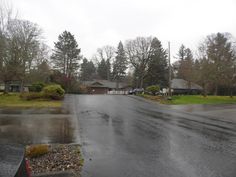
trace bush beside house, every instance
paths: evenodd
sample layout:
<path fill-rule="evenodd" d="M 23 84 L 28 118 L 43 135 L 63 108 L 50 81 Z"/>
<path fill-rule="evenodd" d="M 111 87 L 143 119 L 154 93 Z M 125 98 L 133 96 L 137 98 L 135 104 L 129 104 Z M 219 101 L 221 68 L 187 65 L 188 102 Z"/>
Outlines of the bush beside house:
<path fill-rule="evenodd" d="M 60 85 L 56 84 L 52 85 L 49 85 L 43 88 L 42 92 L 44 97 L 49 99 L 56 100 L 60 100 L 64 98 L 65 91 Z"/>
<path fill-rule="evenodd" d="M 150 85 L 152 86 L 148 86 L 146 89 L 146 91 L 150 93 L 155 96 L 160 90 L 160 87 L 157 85 Z"/>
<path fill-rule="evenodd" d="M 40 82 L 36 82 L 38 83 L 34 83 L 29 87 L 29 91 L 32 92 L 41 92 L 46 85 L 47 84 Z"/>
<path fill-rule="evenodd" d="M 51 100 L 60 100 L 64 98 L 65 91 L 64 90 L 60 85 L 56 84 L 51 84 L 53 85 L 44 86 L 40 92 L 32 92 L 22 93 L 20 96 L 22 99 L 27 100 L 44 99 Z M 35 88 L 36 90 L 39 89 L 38 84 Z"/>

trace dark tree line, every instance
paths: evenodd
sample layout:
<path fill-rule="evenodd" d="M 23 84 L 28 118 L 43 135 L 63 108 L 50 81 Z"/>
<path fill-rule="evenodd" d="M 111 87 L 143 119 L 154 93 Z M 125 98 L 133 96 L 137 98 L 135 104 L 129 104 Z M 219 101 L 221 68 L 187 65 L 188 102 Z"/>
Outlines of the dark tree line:
<path fill-rule="evenodd" d="M 116 82 L 118 88 L 120 82 L 129 82 L 131 87 L 140 88 L 144 88 L 151 85 L 159 85 L 161 88 L 168 87 L 168 73 L 169 67 L 167 63 L 167 51 L 163 47 L 160 40 L 155 37 L 138 37 L 124 42 L 124 44 L 120 41 L 116 48 L 108 45 L 97 49 L 97 53 L 93 59 L 84 58 L 81 54 L 81 50 L 76 40 L 74 35 L 67 31 L 60 34 L 52 52 L 52 56 L 49 56 L 50 50 L 48 46 L 43 43 L 41 31 L 38 25 L 26 20 L 18 19 L 13 13 L 11 9 L 0 7 L 0 81 L 5 84 L 5 92 L 9 89 L 8 84 L 12 81 L 20 81 L 21 91 L 24 84 L 36 82 L 55 82 L 61 84 L 69 93 L 77 89 L 80 81 L 86 81 L 96 79 L 102 79 Z M 236 51 L 233 42 L 233 37 L 227 33 L 218 33 L 207 36 L 204 41 L 200 44 L 195 56 L 189 48 L 182 45 L 179 50 L 177 56 L 178 61 L 172 65 L 173 77 L 184 79 L 188 82 L 190 88 L 192 83 L 197 83 L 203 87 L 203 94 L 228 95 L 233 95 L 236 91 Z"/>
<path fill-rule="evenodd" d="M 149 85 L 159 85 L 162 87 L 166 87 L 168 82 L 167 80 L 168 76 L 167 53 L 165 49 L 163 49 L 161 42 L 157 38 L 147 37 L 149 38 L 142 37 L 138 37 L 135 39 L 126 41 L 124 46 L 120 41 L 116 50 L 110 46 L 106 46 L 102 48 L 99 48 L 96 56 L 96 60 L 98 60 L 97 65 L 93 63 L 93 66 L 95 66 L 95 70 L 93 70 L 93 77 L 82 77 L 88 72 L 89 68 L 81 68 L 81 79 L 86 80 L 90 80 L 95 78 L 100 79 L 110 80 L 116 82 L 118 87 L 120 82 L 128 80 L 126 78 L 131 76 L 126 74 L 129 67 L 132 72 L 133 70 L 133 83 L 131 86 L 139 88 L 145 87 Z M 88 61 L 85 61 L 81 64 L 83 65 Z"/>
<path fill-rule="evenodd" d="M 236 81 L 236 60 L 235 49 L 232 44 L 233 44 L 231 35 L 226 33 L 218 33 L 207 36 L 205 40 L 199 47 L 197 53 L 199 54 L 194 58 L 191 50 L 182 45 L 179 50 L 178 55 L 179 60 L 175 63 L 173 67 L 175 70 L 176 77 L 181 78 L 187 80 L 190 84 L 193 82 L 197 83 L 203 87 L 203 93 L 206 97 L 207 94 L 222 95 L 228 95 L 232 96 L 235 91 Z"/>

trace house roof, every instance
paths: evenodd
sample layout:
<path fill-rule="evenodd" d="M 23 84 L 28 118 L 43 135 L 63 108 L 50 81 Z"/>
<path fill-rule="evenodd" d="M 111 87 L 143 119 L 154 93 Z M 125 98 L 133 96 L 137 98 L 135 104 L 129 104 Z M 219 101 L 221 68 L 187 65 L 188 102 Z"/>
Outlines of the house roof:
<path fill-rule="evenodd" d="M 189 89 L 188 82 L 186 80 L 182 79 L 172 79 L 171 84 L 171 88 L 174 89 Z M 203 88 L 197 84 L 192 82 L 191 81 L 190 89 L 197 90 L 202 90 Z"/>
<path fill-rule="evenodd" d="M 83 84 L 90 87 L 94 87 L 107 88 L 115 89 L 116 87 L 116 82 L 112 82 L 107 80 L 94 80 L 92 81 L 83 81 Z M 127 84 L 123 83 L 119 83 L 119 87 L 120 89 L 123 88 L 127 87 Z"/>

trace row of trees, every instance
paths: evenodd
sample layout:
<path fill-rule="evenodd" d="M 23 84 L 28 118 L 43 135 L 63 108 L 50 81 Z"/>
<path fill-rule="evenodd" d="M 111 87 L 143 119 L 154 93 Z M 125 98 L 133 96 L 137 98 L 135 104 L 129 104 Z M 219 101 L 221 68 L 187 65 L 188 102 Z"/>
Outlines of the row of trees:
<path fill-rule="evenodd" d="M 141 88 L 145 86 L 154 84 L 158 84 L 163 87 L 167 86 L 168 71 L 167 60 L 167 54 L 166 50 L 162 47 L 161 43 L 157 38 L 147 37 L 138 37 L 134 39 L 126 41 L 124 46 L 122 42 L 119 42 L 117 49 L 110 46 L 106 46 L 98 49 L 97 53 L 91 61 L 84 59 L 81 68 L 81 76 L 80 74 L 82 80 L 101 79 L 112 80 L 118 83 L 123 80 L 130 76 L 130 73 L 129 76 L 127 70 L 129 67 L 133 74 L 133 81 L 132 85 L 135 87 L 139 87 Z"/>
<path fill-rule="evenodd" d="M 134 39 L 128 40 L 125 43 L 119 42 L 117 48 L 110 46 L 105 46 L 98 49 L 96 55 L 91 59 L 86 59 L 81 55 L 81 51 L 75 38 L 70 32 L 66 31 L 59 35 L 51 55 L 48 46 L 44 44 L 41 30 L 38 25 L 26 20 L 22 20 L 13 15 L 12 10 L 1 8 L 0 19 L 0 81 L 4 82 L 6 86 L 6 92 L 9 87 L 7 85 L 12 81 L 16 80 L 21 82 L 22 89 L 25 83 L 40 82 L 55 82 L 60 84 L 69 92 L 78 86 L 78 80 L 83 81 L 95 79 L 103 79 L 116 81 L 118 86 L 121 81 L 129 81 L 131 86 L 141 88 L 151 85 L 158 85 L 162 88 L 168 86 L 168 77 L 167 52 L 163 47 L 160 41 L 155 37 L 138 37 Z M 201 43 L 197 51 L 195 51 L 196 55 L 188 48 L 183 45 L 180 48 L 176 58 L 179 60 L 171 66 L 173 73 L 172 77 L 182 78 L 188 81 L 189 88 L 193 82 L 197 83 L 204 88 L 204 94 L 210 93 L 219 94 L 228 94 L 232 95 L 235 89 L 236 77 L 236 59 L 235 48 L 233 44 L 233 37 L 227 33 L 217 33 L 209 36 Z"/>
<path fill-rule="evenodd" d="M 233 38 L 230 34 L 226 33 L 218 33 L 207 36 L 205 40 L 200 45 L 196 52 L 196 56 L 194 58 L 191 50 L 183 45 L 180 48 L 177 57 L 178 61 L 173 64 L 174 71 L 176 77 L 181 78 L 187 80 L 190 86 L 192 82 L 197 83 L 203 87 L 204 91 L 204 95 L 209 93 L 217 95 L 230 95 L 232 96 L 235 91 L 236 83 L 236 57 L 235 48 L 233 44 Z"/>
<path fill-rule="evenodd" d="M 117 49 L 111 46 L 105 46 L 97 50 L 97 54 L 90 60 L 78 55 L 79 52 L 76 53 L 77 59 L 84 58 L 79 71 L 80 80 L 85 81 L 95 79 L 103 79 L 115 81 L 119 84 L 120 81 L 127 80 L 127 77 L 131 77 L 132 81 L 131 86 L 141 88 L 150 85 L 158 85 L 162 88 L 168 86 L 168 76 L 167 51 L 162 46 L 161 42 L 155 37 L 138 37 L 134 39 L 126 41 L 124 46 L 122 42 L 119 42 Z M 236 70 L 235 64 L 236 60 L 235 53 L 235 49 L 233 46 L 232 37 L 230 34 L 218 33 L 206 37 L 206 39 L 200 45 L 194 56 L 192 50 L 182 45 L 180 48 L 176 57 L 177 61 L 171 66 L 172 72 L 172 77 L 180 78 L 188 81 L 188 85 L 190 89 L 192 83 L 197 83 L 203 87 L 205 95 L 209 93 L 220 94 L 228 94 L 232 95 L 235 88 Z M 61 60 L 61 58 L 68 58 L 68 53 L 63 57 L 59 57 L 61 62 L 61 66 L 65 66 L 65 60 Z M 77 71 L 78 65 L 73 64 L 73 66 L 77 66 L 73 71 Z M 64 71 L 65 68 L 61 67 L 60 70 Z M 58 48 L 57 42 L 54 47 Z M 54 64 L 58 64 L 55 59 Z M 128 73 L 126 70 L 130 68 Z"/>

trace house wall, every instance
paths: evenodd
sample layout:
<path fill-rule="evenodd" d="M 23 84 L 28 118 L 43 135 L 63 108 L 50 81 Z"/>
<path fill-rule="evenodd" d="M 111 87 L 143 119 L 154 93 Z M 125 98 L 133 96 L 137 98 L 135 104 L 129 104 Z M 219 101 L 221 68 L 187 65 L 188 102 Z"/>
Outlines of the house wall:
<path fill-rule="evenodd" d="M 128 91 L 124 90 L 117 90 L 119 91 L 115 90 L 110 90 L 112 91 L 108 91 L 108 94 L 121 95 L 127 95 L 128 93 Z"/>
<path fill-rule="evenodd" d="M 107 94 L 109 90 L 108 88 L 98 87 L 91 87 L 88 89 L 90 95 L 91 94 Z"/>
<path fill-rule="evenodd" d="M 192 95 L 201 94 L 202 90 L 192 89 L 173 89 L 173 93 L 174 95 L 183 94 L 191 94 Z"/>
<path fill-rule="evenodd" d="M 4 91 L 5 90 L 5 86 L 4 85 L 0 85 L 0 91 Z"/>

